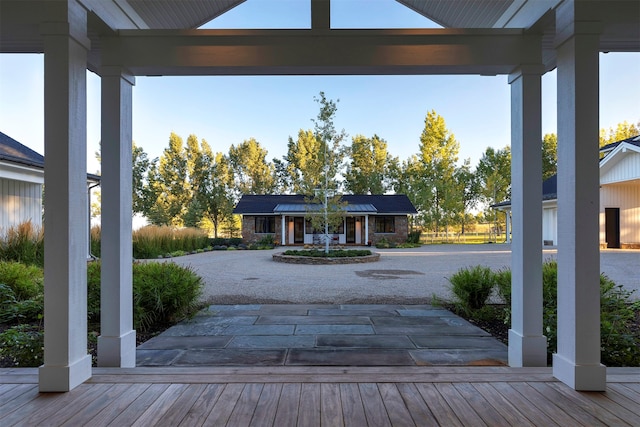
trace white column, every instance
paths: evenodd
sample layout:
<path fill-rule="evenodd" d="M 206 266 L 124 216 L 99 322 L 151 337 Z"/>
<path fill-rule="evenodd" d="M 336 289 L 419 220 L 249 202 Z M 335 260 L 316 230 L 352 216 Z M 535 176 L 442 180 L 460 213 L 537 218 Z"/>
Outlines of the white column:
<path fill-rule="evenodd" d="M 510 244 L 511 242 L 511 211 L 509 210 L 505 210 L 505 220 L 506 236 L 505 243 Z"/>
<path fill-rule="evenodd" d="M 98 339 L 98 365 L 105 367 L 135 367 L 136 357 L 136 333 L 133 327 L 132 254 L 132 87 L 135 82 L 134 78 L 119 67 L 104 67 L 101 71 L 101 103 L 102 125 L 101 139 L 102 155 L 102 197 L 101 216 L 102 220 L 101 241 L 101 334 Z"/>
<path fill-rule="evenodd" d="M 367 245 L 370 240 L 369 239 L 369 215 L 365 215 L 365 245 Z"/>
<path fill-rule="evenodd" d="M 556 28 L 565 30 L 557 37 L 558 162 L 558 349 L 553 358 L 553 376 L 577 390 L 606 390 L 606 368 L 600 364 L 600 296 L 599 281 L 600 265 L 599 242 L 599 177 L 598 156 L 599 68 L 598 47 L 600 26 L 598 22 L 581 21 L 583 12 L 590 12 L 589 2 L 567 1 L 558 9 L 556 17 Z"/>
<path fill-rule="evenodd" d="M 86 70 L 89 41 L 86 36 L 86 11 L 74 1 L 59 3 L 57 18 L 67 19 L 62 22 L 49 22 L 41 26 L 41 31 L 44 36 L 44 52 L 45 160 L 45 242 L 44 365 L 39 368 L 39 389 L 43 392 L 58 392 L 69 391 L 91 377 L 91 358 L 87 351 L 87 280 L 86 269 L 88 246 L 86 231 L 88 227 L 86 148 Z"/>
<path fill-rule="evenodd" d="M 282 235 L 281 236 L 281 242 L 282 246 L 285 246 L 286 245 L 286 241 L 285 237 L 286 233 L 285 225 L 286 226 L 285 217 L 284 213 L 281 217 L 281 230 Z"/>
<path fill-rule="evenodd" d="M 521 66 L 508 77 L 511 88 L 511 140 L 512 162 L 511 172 L 512 192 L 512 226 L 513 240 L 511 246 L 512 296 L 511 306 L 512 310 L 511 327 L 509 331 L 509 365 L 517 367 L 528 366 L 547 366 L 546 339 L 543 333 L 542 286 L 542 190 L 541 123 L 541 80 L 542 66 Z"/>

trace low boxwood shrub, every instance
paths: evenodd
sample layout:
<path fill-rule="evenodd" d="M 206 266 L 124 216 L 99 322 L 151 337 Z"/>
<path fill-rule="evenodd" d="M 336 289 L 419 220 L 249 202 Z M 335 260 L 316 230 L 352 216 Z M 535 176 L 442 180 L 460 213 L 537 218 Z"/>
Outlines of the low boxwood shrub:
<path fill-rule="evenodd" d="M 469 312 L 480 309 L 484 307 L 494 287 L 494 275 L 489 267 L 478 266 L 460 269 L 448 279 L 451 285 L 451 290 L 455 297 L 457 302 L 463 310 Z"/>
<path fill-rule="evenodd" d="M 12 289 L 17 300 L 24 300 L 36 297 L 44 292 L 43 276 L 44 277 L 42 268 L 34 265 L 27 265 L 13 261 L 0 261 L 0 283 L 7 285 Z"/>

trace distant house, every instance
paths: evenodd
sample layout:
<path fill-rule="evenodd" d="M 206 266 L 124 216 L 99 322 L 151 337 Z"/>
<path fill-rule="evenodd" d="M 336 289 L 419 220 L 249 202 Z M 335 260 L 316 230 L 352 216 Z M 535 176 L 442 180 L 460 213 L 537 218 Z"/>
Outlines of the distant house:
<path fill-rule="evenodd" d="M 600 247 L 605 248 L 631 248 L 640 249 L 640 135 L 606 145 L 600 149 L 602 156 L 600 163 Z M 543 244 L 548 245 L 557 245 L 557 176 L 555 175 L 543 182 Z M 506 201 L 492 206 L 495 209 L 509 213 L 511 209 L 511 201 Z"/>
<path fill-rule="evenodd" d="M 242 215 L 242 235 L 244 240 L 249 242 L 258 241 L 266 235 L 273 235 L 276 241 L 283 245 L 300 245 L 318 243 L 322 231 L 314 230 L 310 222 L 306 217 L 309 212 L 318 208 L 307 204 L 303 195 L 243 195 L 232 213 Z M 417 211 L 406 195 L 343 195 L 341 201 L 346 202 L 343 225 L 331 237 L 336 243 L 357 245 L 374 244 L 382 238 L 398 243 L 405 242 L 408 236 L 408 215 L 415 215 Z"/>
<path fill-rule="evenodd" d="M 12 227 L 24 222 L 30 221 L 34 226 L 41 227 L 43 211 L 42 204 L 42 192 L 44 181 L 44 157 L 40 154 L 18 142 L 0 131 L 0 234 Z M 99 183 L 100 177 L 95 175 L 87 174 L 88 185 Z"/>
<path fill-rule="evenodd" d="M 38 153 L 23 145 L 0 131 L 0 233 L 11 227 L 27 221 L 38 227 L 42 225 L 42 187 L 44 183 L 44 157 Z"/>

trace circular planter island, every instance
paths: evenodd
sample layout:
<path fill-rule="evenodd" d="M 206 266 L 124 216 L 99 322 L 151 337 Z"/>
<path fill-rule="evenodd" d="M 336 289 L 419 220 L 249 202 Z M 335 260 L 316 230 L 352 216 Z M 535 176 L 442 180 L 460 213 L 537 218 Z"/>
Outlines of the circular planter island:
<path fill-rule="evenodd" d="M 300 254 L 306 252 L 310 253 L 313 251 L 305 250 L 303 251 L 289 251 L 277 253 L 272 255 L 273 260 L 277 262 L 296 264 L 319 265 L 329 265 L 346 264 L 367 263 L 379 261 L 380 254 L 369 251 L 364 251 L 369 253 L 362 253 L 363 251 L 356 251 L 363 254 L 347 255 L 343 254 L 350 251 L 338 251 L 342 254 L 338 256 L 331 256 L 331 250 L 328 256 L 321 255 L 319 256 L 314 256 L 310 254 Z M 319 252 L 323 251 L 315 251 Z"/>

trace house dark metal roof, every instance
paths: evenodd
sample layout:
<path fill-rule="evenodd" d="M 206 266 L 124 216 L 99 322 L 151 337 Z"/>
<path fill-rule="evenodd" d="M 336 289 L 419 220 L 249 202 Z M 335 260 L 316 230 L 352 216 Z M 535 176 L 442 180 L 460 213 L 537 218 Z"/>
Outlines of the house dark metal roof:
<path fill-rule="evenodd" d="M 318 212 L 322 210 L 322 205 L 316 203 L 310 204 L 306 203 L 302 204 L 293 203 L 295 204 L 279 204 L 275 207 L 273 212 L 277 214 L 296 213 L 305 213 L 309 211 Z M 371 204 L 347 204 L 343 210 L 347 213 L 369 213 L 373 214 L 377 213 L 377 209 Z"/>
<path fill-rule="evenodd" d="M 239 214 L 270 214 L 283 212 L 286 205 L 287 212 L 304 212 L 307 204 L 308 197 L 303 195 L 243 195 L 232 213 Z M 340 199 L 348 204 L 347 212 L 352 212 L 373 213 L 377 211 L 377 214 L 417 214 L 416 209 L 406 195 L 343 195 Z M 294 211 L 294 205 L 298 206 L 299 210 Z"/>
<path fill-rule="evenodd" d="M 626 139 L 614 142 L 606 145 L 600 148 L 600 152 L 609 152 L 616 148 L 618 146 L 623 143 L 626 143 L 640 147 L 640 135 L 637 135 Z"/>
<path fill-rule="evenodd" d="M 2 160 L 42 169 L 44 168 L 44 156 L 27 147 L 0 131 L 0 160 Z"/>
<path fill-rule="evenodd" d="M 542 200 L 544 201 L 557 199 L 557 174 L 556 174 L 543 181 L 542 188 Z M 491 205 L 490 207 L 496 209 L 507 207 L 511 207 L 511 200 L 505 200 L 505 201 Z"/>

